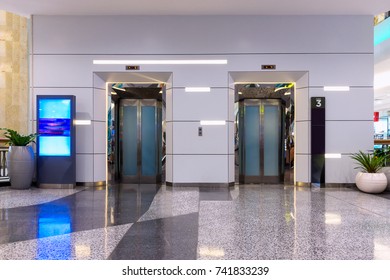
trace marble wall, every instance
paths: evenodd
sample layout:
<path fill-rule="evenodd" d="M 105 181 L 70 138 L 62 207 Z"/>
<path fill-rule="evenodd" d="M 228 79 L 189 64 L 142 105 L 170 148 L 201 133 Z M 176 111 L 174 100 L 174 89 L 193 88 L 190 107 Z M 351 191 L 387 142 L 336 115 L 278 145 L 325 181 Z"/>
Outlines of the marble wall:
<path fill-rule="evenodd" d="M 14 129 L 24 134 L 28 133 L 28 102 L 29 98 L 28 87 L 28 43 L 27 18 L 23 17 L 4 11 L 0 11 L 0 127 L 5 127 Z M 0 132 L 0 139 L 2 136 L 2 132 Z"/>

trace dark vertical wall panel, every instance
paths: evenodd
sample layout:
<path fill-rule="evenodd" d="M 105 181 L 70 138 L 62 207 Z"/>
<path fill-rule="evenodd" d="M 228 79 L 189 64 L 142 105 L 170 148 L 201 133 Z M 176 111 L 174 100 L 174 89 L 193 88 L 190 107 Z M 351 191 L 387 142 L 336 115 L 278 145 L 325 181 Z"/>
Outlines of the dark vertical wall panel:
<path fill-rule="evenodd" d="M 311 100 L 311 183 L 324 184 L 325 182 L 325 97 L 312 97 Z"/>

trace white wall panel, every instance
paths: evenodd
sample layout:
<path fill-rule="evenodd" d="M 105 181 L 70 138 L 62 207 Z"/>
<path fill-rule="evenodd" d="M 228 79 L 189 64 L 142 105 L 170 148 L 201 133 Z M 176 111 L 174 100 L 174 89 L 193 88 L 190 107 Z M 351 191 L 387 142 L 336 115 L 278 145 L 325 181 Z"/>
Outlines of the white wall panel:
<path fill-rule="evenodd" d="M 172 139 L 173 141 L 173 123 L 171 122 L 167 122 L 166 125 L 166 153 L 168 154 L 172 154 L 173 152 Z"/>
<path fill-rule="evenodd" d="M 228 143 L 227 139 L 228 131 L 228 125 L 223 125 L 201 126 L 199 122 L 175 122 L 173 125 L 173 154 L 228 154 Z M 198 136 L 198 128 L 202 126 L 203 132 L 203 136 Z"/>
<path fill-rule="evenodd" d="M 356 167 L 353 160 L 352 160 L 349 155 L 342 155 L 341 159 L 325 159 L 325 177 L 326 183 L 355 183 L 355 177 L 358 171 L 357 169 L 353 169 Z"/>
<path fill-rule="evenodd" d="M 322 88 L 317 88 L 313 89 L 310 89 L 310 96 L 324 96 L 326 99 L 326 120 L 373 120 L 374 100 L 374 96 L 373 89 L 367 88 L 351 88 L 349 92 L 324 92 Z"/>
<path fill-rule="evenodd" d="M 174 71 L 174 87 L 226 87 L 228 83 L 228 76 L 226 72 L 228 65 L 181 65 L 177 66 L 173 66 L 169 67 Z M 186 57 L 189 59 L 200 59 L 200 57 L 191 55 Z M 220 57 L 206 58 L 207 59 L 226 59 L 227 56 Z"/>
<path fill-rule="evenodd" d="M 91 125 L 76 125 L 76 153 L 93 153 L 94 151 L 94 146 L 93 144 L 94 140 L 93 135 L 94 137 L 93 130 L 93 126 Z"/>
<path fill-rule="evenodd" d="M 244 53 L 267 52 L 279 53 L 288 52 L 296 53 L 325 52 L 365 52 L 373 49 L 373 44 L 365 39 L 373 37 L 372 16 L 232 16 L 86 16 L 33 16 L 34 48 L 34 53 L 54 54 L 63 53 L 81 54 L 85 53 L 114 54 L 123 53 L 146 54 L 215 53 Z M 114 44 L 107 39 L 108 33 L 111 38 L 121 38 L 121 44 Z M 127 26 L 132 28 L 122 28 Z"/>
<path fill-rule="evenodd" d="M 231 121 L 235 121 L 235 91 L 234 89 L 229 87 L 228 90 L 228 118 L 227 120 Z"/>
<path fill-rule="evenodd" d="M 106 81 L 104 80 L 96 74 L 94 74 L 93 77 L 93 87 L 95 88 L 106 89 Z"/>
<path fill-rule="evenodd" d="M 228 157 L 229 163 L 229 167 L 228 171 L 229 175 L 228 177 L 229 183 L 234 182 L 235 182 L 235 155 L 229 155 Z"/>
<path fill-rule="evenodd" d="M 34 87 L 92 87 L 93 81 L 93 65 L 92 63 L 93 57 L 87 56 L 75 56 L 53 55 L 35 55 L 34 58 L 33 69 L 34 73 L 32 77 Z"/>
<path fill-rule="evenodd" d="M 166 178 L 166 182 L 168 182 L 172 183 L 173 181 L 173 167 L 172 169 L 173 163 L 173 156 L 167 154 L 166 157 L 165 174 Z"/>
<path fill-rule="evenodd" d="M 94 154 L 95 153 L 106 153 L 106 145 L 107 131 L 107 127 L 105 122 L 94 122 L 92 123 L 94 132 L 93 141 Z"/>
<path fill-rule="evenodd" d="M 106 155 L 104 154 L 95 154 L 93 157 L 94 163 L 93 167 L 94 177 L 94 182 L 105 181 L 106 181 L 106 163 L 107 165 Z"/>
<path fill-rule="evenodd" d="M 220 89 L 212 88 L 210 93 L 194 92 L 185 92 L 184 89 L 177 89 L 175 88 L 173 92 L 173 120 L 187 120 L 191 121 L 202 120 L 228 120 L 228 88 Z"/>
<path fill-rule="evenodd" d="M 32 102 L 33 118 L 36 119 L 36 95 L 76 95 L 76 119 L 92 119 L 93 111 L 92 96 L 93 88 L 34 88 Z"/>
<path fill-rule="evenodd" d="M 310 122 L 306 121 L 301 121 L 303 122 L 295 122 L 295 152 L 298 153 L 302 153 L 306 154 L 310 153 Z"/>
<path fill-rule="evenodd" d="M 94 115 L 93 119 L 95 120 L 102 121 L 106 121 L 107 117 L 107 99 L 106 90 L 98 89 L 95 88 L 93 91 L 94 92 L 93 97 Z"/>
<path fill-rule="evenodd" d="M 76 155 L 76 182 L 92 182 L 94 181 L 93 170 L 94 162 L 93 155 L 77 154 Z"/>
<path fill-rule="evenodd" d="M 278 71 L 308 71 L 309 83 L 310 87 L 315 86 L 322 86 L 326 85 L 330 86 L 339 85 L 362 86 L 373 86 L 373 53 L 345 54 L 333 54 L 329 53 L 323 54 L 289 54 L 265 54 L 242 56 L 227 56 L 229 62 L 227 66 L 230 71 L 258 71 L 262 64 L 275 64 Z M 284 82 L 282 81 L 274 81 L 277 82 Z"/>
<path fill-rule="evenodd" d="M 227 123 L 228 129 L 227 141 L 228 143 L 228 149 L 227 153 L 230 154 L 234 154 L 235 150 L 235 123 L 233 122 L 229 122 Z"/>
<path fill-rule="evenodd" d="M 229 89 L 229 72 L 250 71 L 260 72 L 261 64 L 275 64 L 278 71 L 306 71 L 310 73 L 297 81 L 296 120 L 309 120 L 310 96 L 321 96 L 321 88 L 325 85 L 348 85 L 353 87 L 348 94 L 324 93 L 327 98 L 327 120 L 326 127 L 326 150 L 332 153 L 340 152 L 345 153 L 372 148 L 372 106 L 373 67 L 372 16 L 234 16 L 196 16 L 192 17 L 170 16 L 163 17 L 133 16 L 34 16 L 33 20 L 32 99 L 32 118 L 35 119 L 35 99 L 37 94 L 75 94 L 77 99 L 76 110 L 78 119 L 106 120 L 106 99 L 103 80 L 97 77 L 93 72 L 125 72 L 124 65 L 92 65 L 92 59 L 228 59 L 228 65 L 141 65 L 141 72 L 172 72 L 169 88 L 174 87 L 172 94 L 167 90 L 166 120 L 183 121 L 209 119 L 218 119 L 234 121 L 234 90 Z M 234 163 L 233 149 L 231 140 L 233 129 L 230 123 L 224 127 L 204 127 L 204 137 L 197 136 L 198 123 L 176 122 L 167 126 L 167 149 L 174 153 L 185 152 L 190 155 L 167 155 L 167 180 L 175 183 L 186 182 L 221 183 L 231 181 L 233 175 Z M 106 154 L 85 155 L 77 154 L 77 181 L 88 182 L 105 180 Z M 90 146 L 95 146 L 95 153 L 105 152 L 105 148 L 98 138 L 106 135 L 104 124 L 95 124 L 94 144 L 91 145 L 91 127 L 78 128 L 78 152 L 90 152 Z M 297 182 L 310 182 L 310 155 L 296 155 Z M 306 154 L 309 150 L 309 122 L 297 124 L 296 150 Z M 347 182 L 341 172 L 332 174 L 340 162 L 327 161 L 326 171 L 331 181 Z M 184 93 L 185 86 L 212 86 L 212 93 Z M 121 38 L 121 44 L 112 44 L 103 34 L 109 34 L 114 38 Z M 195 155 L 204 152 L 219 153 L 226 155 L 210 156 Z M 103 88 L 94 92 L 93 87 Z M 349 106 L 350 96 L 354 105 Z M 134 27 L 124 29 L 123 25 Z M 135 37 L 138 44 L 133 44 Z"/>
<path fill-rule="evenodd" d="M 295 121 L 306 121 L 310 119 L 310 106 L 309 89 L 307 88 L 302 88 L 300 89 L 296 89 L 295 94 Z"/>
<path fill-rule="evenodd" d="M 360 150 L 365 151 L 373 149 L 373 121 L 326 121 L 325 127 L 326 131 L 326 153 L 354 153 Z"/>
<path fill-rule="evenodd" d="M 310 160 L 311 156 L 307 155 L 296 155 L 295 157 L 294 170 L 296 177 L 296 182 L 300 182 L 304 183 L 311 182 L 310 173 L 311 172 L 310 167 Z"/>
<path fill-rule="evenodd" d="M 174 183 L 228 183 L 228 155 L 175 155 L 173 157 L 174 162 L 173 163 L 173 177 Z"/>
<path fill-rule="evenodd" d="M 168 88 L 166 91 L 166 113 L 165 120 L 167 121 L 171 121 L 173 119 L 172 116 L 173 105 L 172 98 L 172 88 Z"/>

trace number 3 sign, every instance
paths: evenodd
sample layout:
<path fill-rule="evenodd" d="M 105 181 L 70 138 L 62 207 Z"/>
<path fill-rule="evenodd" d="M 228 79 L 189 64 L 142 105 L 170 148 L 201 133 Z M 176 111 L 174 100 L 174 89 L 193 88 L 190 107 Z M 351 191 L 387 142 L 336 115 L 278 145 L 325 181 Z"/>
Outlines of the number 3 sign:
<path fill-rule="evenodd" d="M 312 97 L 311 100 L 311 108 L 325 108 L 325 97 Z"/>

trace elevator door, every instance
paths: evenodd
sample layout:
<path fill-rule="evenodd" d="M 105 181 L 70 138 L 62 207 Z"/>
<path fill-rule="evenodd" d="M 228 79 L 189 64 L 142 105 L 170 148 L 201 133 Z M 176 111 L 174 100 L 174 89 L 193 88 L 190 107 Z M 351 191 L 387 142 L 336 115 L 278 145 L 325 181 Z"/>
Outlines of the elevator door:
<path fill-rule="evenodd" d="M 162 171 L 161 165 L 162 151 L 162 126 L 161 121 L 162 115 L 161 102 L 153 99 L 120 99 L 119 104 L 119 175 L 122 182 L 131 183 L 160 183 Z"/>
<path fill-rule="evenodd" d="M 283 132 L 284 112 L 281 100 L 277 99 L 247 99 L 240 101 L 239 108 L 239 160 L 239 179 L 240 183 L 281 183 L 284 179 L 283 152 L 283 141 L 284 137 Z"/>

